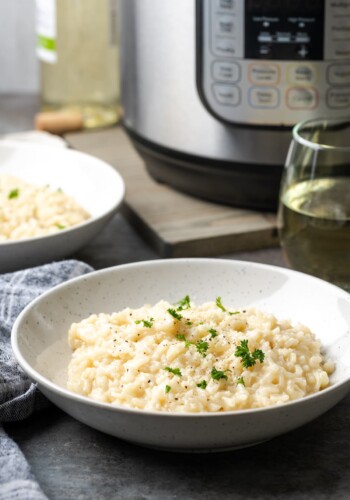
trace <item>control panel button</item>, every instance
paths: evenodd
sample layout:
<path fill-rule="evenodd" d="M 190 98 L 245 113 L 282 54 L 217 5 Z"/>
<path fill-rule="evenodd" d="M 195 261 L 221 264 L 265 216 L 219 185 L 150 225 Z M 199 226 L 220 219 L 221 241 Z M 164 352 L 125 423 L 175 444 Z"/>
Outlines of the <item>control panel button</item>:
<path fill-rule="evenodd" d="M 249 90 L 249 101 L 251 106 L 255 108 L 263 108 L 265 109 L 278 107 L 280 99 L 279 93 L 278 89 L 266 87 L 254 87 Z"/>
<path fill-rule="evenodd" d="M 237 55 L 237 46 L 234 40 L 230 39 L 231 38 L 216 37 L 214 40 L 214 48 L 213 46 L 214 53 L 220 56 L 224 56 L 228 57 Z"/>
<path fill-rule="evenodd" d="M 286 103 L 288 108 L 295 110 L 308 110 L 315 109 L 318 103 L 318 94 L 315 88 L 311 87 L 306 88 L 296 87 L 292 87 L 287 90 L 286 97 Z"/>
<path fill-rule="evenodd" d="M 214 80 L 233 83 L 238 82 L 240 78 L 240 68 L 238 64 L 233 62 L 225 61 L 215 61 L 212 66 L 212 75 Z"/>
<path fill-rule="evenodd" d="M 349 43 L 350 37 L 350 0 L 332 0 L 328 2 L 325 2 L 326 6 L 325 17 L 324 46 L 324 60 L 332 60 L 336 59 L 343 60 L 350 58 L 350 47 Z"/>
<path fill-rule="evenodd" d="M 329 108 L 336 109 L 346 109 L 350 107 L 350 89 L 342 89 L 338 88 L 336 89 L 332 88 L 327 91 L 326 102 Z"/>
<path fill-rule="evenodd" d="M 341 85 L 349 85 L 350 83 L 350 64 L 335 64 L 330 66 L 329 66 L 327 74 L 328 81 L 330 84 Z"/>
<path fill-rule="evenodd" d="M 235 29 L 235 21 L 234 16 L 226 15 L 219 15 L 216 19 L 216 34 L 225 36 L 230 36 L 234 35 Z"/>
<path fill-rule="evenodd" d="M 331 27 L 331 33 L 332 39 L 336 41 L 349 40 L 350 36 L 350 23 L 348 18 L 346 17 L 335 18 Z"/>
<path fill-rule="evenodd" d="M 214 96 L 218 103 L 230 106 L 237 106 L 240 102 L 240 91 L 239 87 L 232 85 L 215 83 L 213 87 Z"/>
<path fill-rule="evenodd" d="M 338 43 L 334 43 L 333 52 L 333 57 L 339 59 L 346 59 L 350 58 L 350 44 L 347 42 L 336 42 Z"/>
<path fill-rule="evenodd" d="M 342 0 L 340 1 L 332 1 L 330 5 L 331 13 L 336 16 L 343 16 L 350 15 L 350 1 L 348 0 Z"/>
<path fill-rule="evenodd" d="M 299 57 L 303 59 L 307 58 L 309 52 L 308 48 L 304 45 L 299 45 L 301 46 L 297 46 L 296 52 Z"/>
<path fill-rule="evenodd" d="M 235 0 L 215 0 L 215 9 L 218 11 L 230 12 L 234 12 L 235 8 Z"/>
<path fill-rule="evenodd" d="M 273 64 L 264 63 L 262 64 L 250 64 L 249 69 L 249 79 L 251 83 L 256 84 L 260 84 L 260 85 L 264 84 L 268 85 L 272 84 L 274 85 L 278 83 L 279 79 L 279 69 L 277 65 Z"/>
<path fill-rule="evenodd" d="M 313 84 L 317 81 L 316 75 L 316 71 L 315 67 L 310 64 L 303 63 L 299 64 L 292 64 L 288 65 L 287 70 L 287 80 L 289 84 L 296 85 L 308 85 Z"/>

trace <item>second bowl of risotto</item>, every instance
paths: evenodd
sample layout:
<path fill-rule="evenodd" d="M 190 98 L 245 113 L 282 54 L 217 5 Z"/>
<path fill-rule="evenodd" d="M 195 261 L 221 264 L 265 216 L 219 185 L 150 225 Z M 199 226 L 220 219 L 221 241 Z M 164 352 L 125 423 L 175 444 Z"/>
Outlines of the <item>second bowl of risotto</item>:
<path fill-rule="evenodd" d="M 317 417 L 337 403 L 350 389 L 350 296 L 339 288 L 307 275 L 271 266 L 217 259 L 173 259 L 130 264 L 95 272 L 62 285 L 44 294 L 25 309 L 14 325 L 12 340 L 14 352 L 20 364 L 47 397 L 72 416 L 97 429 L 121 438 L 148 446 L 185 451 L 215 451 L 242 447 L 266 440 L 293 429 Z"/>
<path fill-rule="evenodd" d="M 100 231 L 120 206 L 124 196 L 124 183 L 118 172 L 109 165 L 91 156 L 67 149 L 3 141 L 0 145 L 0 272 L 7 272 L 59 259 L 76 251 L 87 243 Z"/>

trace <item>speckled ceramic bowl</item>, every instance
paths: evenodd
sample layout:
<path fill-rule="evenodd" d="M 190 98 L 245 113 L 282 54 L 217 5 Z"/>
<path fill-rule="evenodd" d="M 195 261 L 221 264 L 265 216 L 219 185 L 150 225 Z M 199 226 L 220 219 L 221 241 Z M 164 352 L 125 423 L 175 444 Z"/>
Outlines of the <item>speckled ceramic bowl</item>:
<path fill-rule="evenodd" d="M 350 295 L 334 286 L 315 278 L 285 269 L 253 263 L 214 259 L 176 259 L 152 261 L 120 266 L 100 271 L 72 280 L 46 293 L 32 303 L 21 313 L 14 326 L 12 336 L 13 349 L 18 362 L 50 400 L 73 417 L 99 430 L 129 441 L 152 447 L 182 451 L 214 451 L 232 449 L 252 445 L 289 431 L 315 418 L 333 406 L 346 394 L 350 387 Z M 70 392 L 65 388 L 67 368 L 71 355 L 67 340 L 67 332 L 71 323 L 82 319 L 92 313 L 117 311 L 127 306 L 139 307 L 146 303 L 155 303 L 163 298 L 173 302 L 187 294 L 198 304 L 221 295 L 224 303 L 241 307 L 252 305 L 275 314 L 280 318 L 290 318 L 308 325 L 322 342 L 328 355 L 335 360 L 336 369 L 331 378 L 331 386 L 321 392 L 297 401 L 269 408 L 217 413 L 185 414 L 173 414 L 130 409 L 97 402 Z"/>
<path fill-rule="evenodd" d="M 123 180 L 113 167 L 92 156 L 68 149 L 56 147 L 11 141 L 0 141 L 0 174 L 10 174 L 32 184 L 40 186 L 49 184 L 52 188 L 61 188 L 64 192 L 72 197 L 91 214 L 91 218 L 86 221 L 71 228 L 65 229 L 51 235 L 29 238 L 16 241 L 0 242 L 0 273 L 7 272 L 59 259 L 73 253 L 86 244 L 99 233 L 120 206 L 124 197 L 125 188 Z"/>

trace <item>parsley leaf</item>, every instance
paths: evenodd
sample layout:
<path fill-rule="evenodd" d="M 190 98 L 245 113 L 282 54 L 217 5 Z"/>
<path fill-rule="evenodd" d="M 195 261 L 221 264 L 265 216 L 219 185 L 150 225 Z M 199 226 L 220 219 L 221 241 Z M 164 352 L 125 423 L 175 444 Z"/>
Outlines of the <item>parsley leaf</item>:
<path fill-rule="evenodd" d="M 240 342 L 240 345 L 236 347 L 235 356 L 237 357 L 241 357 L 243 367 L 248 368 L 253 366 L 256 364 L 256 360 L 258 360 L 262 363 L 264 361 L 265 355 L 262 350 L 256 349 L 251 353 L 248 346 L 248 341 L 249 340 L 245 339 Z"/>
<path fill-rule="evenodd" d="M 137 320 L 136 319 L 135 324 L 140 324 L 142 323 L 144 327 L 149 328 L 151 328 L 153 325 L 154 319 L 152 318 L 149 319 L 151 320 Z"/>
<path fill-rule="evenodd" d="M 264 361 L 265 357 L 265 355 L 263 351 L 259 349 L 255 349 L 252 354 L 252 356 L 255 360 L 259 360 L 262 363 Z"/>
<path fill-rule="evenodd" d="M 219 381 L 217 380 L 223 379 L 227 380 L 228 378 L 224 371 L 217 370 L 214 366 L 211 372 L 211 375 L 213 379 Z"/>
<path fill-rule="evenodd" d="M 204 390 L 204 388 L 205 390 L 207 386 L 207 382 L 204 380 L 203 379 L 200 383 L 196 384 L 199 388 Z"/>
<path fill-rule="evenodd" d="M 180 311 L 188 309 L 191 307 L 190 303 L 190 299 L 189 295 L 186 295 L 184 298 L 174 304 L 178 306 L 177 309 L 177 311 Z"/>
<path fill-rule="evenodd" d="M 11 190 L 8 195 L 8 199 L 13 199 L 18 197 L 19 195 L 19 189 L 17 188 L 12 190 Z"/>
<path fill-rule="evenodd" d="M 184 334 L 177 334 L 176 337 L 178 340 L 181 340 L 185 342 L 185 346 L 188 347 L 192 344 L 191 342 L 187 340 Z"/>
<path fill-rule="evenodd" d="M 234 315 L 239 314 L 239 311 L 235 311 L 233 312 L 227 311 L 227 309 L 223 306 L 221 297 L 217 297 L 216 300 L 216 304 L 222 311 L 227 312 L 228 312 L 229 315 Z"/>
<path fill-rule="evenodd" d="M 226 308 L 222 305 L 222 301 L 221 297 L 217 297 L 216 299 L 216 303 L 217 307 L 219 307 L 222 311 L 226 312 Z"/>
<path fill-rule="evenodd" d="M 199 340 L 196 344 L 197 351 L 204 357 L 206 357 L 206 351 L 207 351 L 209 346 L 208 342 L 201 340 Z"/>
<path fill-rule="evenodd" d="M 65 229 L 66 227 L 67 226 L 58 223 L 57 225 L 56 223 L 56 227 L 61 230 Z"/>
<path fill-rule="evenodd" d="M 211 334 L 211 338 L 213 338 L 217 336 L 218 336 L 218 334 L 216 330 L 212 328 L 211 328 L 207 331 Z"/>
<path fill-rule="evenodd" d="M 245 382 L 243 376 L 239 377 L 238 376 L 237 383 L 238 384 L 243 384 L 241 385 L 245 386 Z"/>
<path fill-rule="evenodd" d="M 182 375 L 182 374 L 179 368 L 176 368 L 166 367 L 163 369 L 173 374 L 181 377 Z"/>
<path fill-rule="evenodd" d="M 176 338 L 179 340 L 186 341 L 186 338 L 184 334 L 176 334 Z"/>
<path fill-rule="evenodd" d="M 168 310 L 167 308 L 167 312 L 175 318 L 175 319 L 180 320 L 182 319 L 182 315 L 176 312 L 176 310 L 174 309 L 169 308 Z"/>
<path fill-rule="evenodd" d="M 171 389 L 172 388 L 168 385 L 166 385 L 165 388 L 165 393 L 169 393 Z"/>
<path fill-rule="evenodd" d="M 193 323 L 191 321 L 187 321 L 184 323 L 188 326 L 191 326 Z"/>

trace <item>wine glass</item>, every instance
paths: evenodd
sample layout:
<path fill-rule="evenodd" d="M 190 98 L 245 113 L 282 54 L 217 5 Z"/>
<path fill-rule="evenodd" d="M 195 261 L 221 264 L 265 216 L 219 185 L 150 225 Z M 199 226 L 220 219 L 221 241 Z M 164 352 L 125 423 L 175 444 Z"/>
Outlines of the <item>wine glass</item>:
<path fill-rule="evenodd" d="M 319 277 L 350 291 L 350 118 L 342 119 L 313 119 L 295 125 L 282 179 L 278 215 L 278 226 L 282 250 L 289 265 L 293 268 Z"/>

